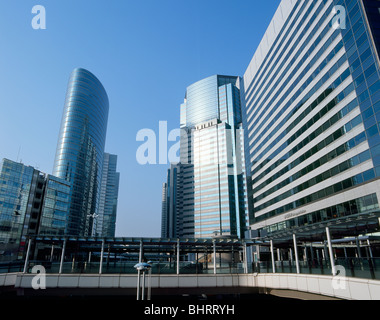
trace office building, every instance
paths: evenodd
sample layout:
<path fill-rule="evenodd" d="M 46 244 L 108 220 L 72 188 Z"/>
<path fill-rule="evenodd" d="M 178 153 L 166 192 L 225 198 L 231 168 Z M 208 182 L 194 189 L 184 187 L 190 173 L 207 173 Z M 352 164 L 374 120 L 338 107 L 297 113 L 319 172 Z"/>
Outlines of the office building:
<path fill-rule="evenodd" d="M 120 173 L 117 172 L 117 155 L 106 153 L 104 153 L 103 167 L 102 172 L 102 179 L 100 191 L 99 208 L 96 215 L 94 217 L 94 226 L 95 234 L 93 235 L 104 237 L 114 237 L 115 235 L 117 211 L 118 196 Z"/>
<path fill-rule="evenodd" d="M 51 175 L 45 175 L 44 186 L 44 194 L 41 211 L 40 220 L 38 224 L 39 227 L 38 232 L 39 235 L 54 236 L 62 236 L 67 235 L 67 226 L 69 211 L 71 200 L 71 184 L 64 180 Z"/>
<path fill-rule="evenodd" d="M 167 182 L 163 183 L 162 196 L 162 216 L 161 233 L 161 237 L 166 238 L 179 238 L 184 237 L 183 230 L 183 225 L 182 204 L 181 200 L 183 196 L 181 182 L 182 168 L 181 164 L 172 164 L 168 170 L 167 175 Z"/>
<path fill-rule="evenodd" d="M 244 113 L 248 137 L 249 173 L 252 185 L 251 196 L 254 218 L 250 220 L 251 228 L 272 235 L 309 225 L 317 226 L 322 222 L 333 222 L 338 218 L 360 216 L 368 222 L 367 229 L 357 231 L 348 218 L 341 226 L 341 230 L 346 230 L 352 234 L 371 232 L 378 230 L 376 214 L 379 208 L 380 186 L 380 137 L 379 133 L 380 111 L 379 34 L 380 2 L 369 0 L 333 0 L 305 1 L 283 0 L 280 5 L 244 75 Z M 375 216 L 375 224 L 370 224 Z"/>
<path fill-rule="evenodd" d="M 90 236 L 93 234 L 94 218 L 98 213 L 99 199 L 106 134 L 108 117 L 109 105 L 107 94 L 102 84 L 92 73 L 84 69 L 78 68 L 73 71 L 69 80 L 55 159 L 53 175 L 72 183 L 72 198 L 68 226 L 68 233 L 72 235 Z"/>
<path fill-rule="evenodd" d="M 170 237 L 168 235 L 168 204 L 167 199 L 168 201 L 167 194 L 167 184 L 165 181 L 162 186 L 162 196 L 161 215 L 161 238 L 166 238 Z"/>
<path fill-rule="evenodd" d="M 25 246 L 28 235 L 66 235 L 67 220 L 71 193 L 71 185 L 66 181 L 50 175 L 47 175 L 32 167 L 6 159 L 3 159 L 0 170 L 0 252 L 1 250 L 0 260 L 8 261 L 17 259 L 22 257 L 25 252 Z"/>
<path fill-rule="evenodd" d="M 180 156 L 181 160 L 180 191 L 180 206 L 176 205 L 180 215 L 181 234 L 186 237 L 205 238 L 211 238 L 217 236 L 224 236 L 243 237 L 248 221 L 247 193 L 244 157 L 244 132 L 242 128 L 242 122 L 240 96 L 240 78 L 227 76 L 216 75 L 197 82 L 187 88 L 185 100 L 181 107 L 181 145 Z"/>

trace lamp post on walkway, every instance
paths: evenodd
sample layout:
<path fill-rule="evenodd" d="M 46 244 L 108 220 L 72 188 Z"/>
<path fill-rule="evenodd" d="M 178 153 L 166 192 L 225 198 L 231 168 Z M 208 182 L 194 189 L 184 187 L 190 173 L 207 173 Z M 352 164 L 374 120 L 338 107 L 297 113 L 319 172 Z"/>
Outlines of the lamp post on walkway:
<path fill-rule="evenodd" d="M 134 266 L 134 268 L 138 270 L 137 289 L 137 300 L 140 300 L 140 285 L 141 271 L 143 275 L 142 290 L 141 300 L 144 300 L 145 298 L 145 272 L 151 269 L 152 267 L 150 264 L 146 263 L 139 263 Z M 150 293 L 151 292 L 150 288 L 148 288 L 148 292 Z M 148 300 L 150 300 L 150 295 L 149 293 Z M 151 285 L 151 284 L 152 283 L 148 284 Z"/>

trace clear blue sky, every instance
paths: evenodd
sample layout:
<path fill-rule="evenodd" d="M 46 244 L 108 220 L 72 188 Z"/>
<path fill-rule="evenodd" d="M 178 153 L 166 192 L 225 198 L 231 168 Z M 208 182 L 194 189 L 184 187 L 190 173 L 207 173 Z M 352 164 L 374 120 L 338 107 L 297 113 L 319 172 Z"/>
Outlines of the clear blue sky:
<path fill-rule="evenodd" d="M 179 106 L 183 101 L 186 87 L 197 81 L 214 74 L 243 75 L 281 0 L 260 1 L 254 0 L 76 0 L 56 1 L 34 0 L 2 0 L 0 26 L 0 158 L 7 158 L 37 167 L 43 172 L 52 173 L 55 152 L 69 75 L 74 68 L 83 67 L 94 73 L 106 88 L 110 101 L 106 152 L 118 154 L 118 170 L 121 174 L 116 236 L 135 237 L 160 237 L 162 184 L 166 178 L 167 165 L 140 166 L 136 160 L 136 151 L 142 142 L 136 142 L 136 135 L 139 130 L 147 128 L 158 132 L 159 121 L 167 121 L 169 130 L 179 127 Z M 31 25 L 33 16 L 31 12 L 33 5 L 43 5 L 46 9 L 46 30 L 34 30 Z"/>

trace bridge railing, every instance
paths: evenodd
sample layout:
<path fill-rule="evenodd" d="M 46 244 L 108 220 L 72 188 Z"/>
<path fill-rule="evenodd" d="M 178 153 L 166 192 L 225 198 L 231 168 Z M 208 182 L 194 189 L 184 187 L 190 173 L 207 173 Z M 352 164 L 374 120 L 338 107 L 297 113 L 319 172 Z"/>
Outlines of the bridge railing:
<path fill-rule="evenodd" d="M 48 261 L 30 260 L 26 272 L 31 273 L 34 266 L 43 266 L 47 274 L 56 274 L 60 273 L 67 274 L 98 274 L 100 270 L 100 261 L 88 262 L 65 262 L 61 264 L 60 262 L 50 262 Z M 213 274 L 214 272 L 220 274 L 241 274 L 245 272 L 244 268 L 242 263 L 217 263 L 215 266 L 215 270 L 213 263 L 180 262 L 179 267 L 179 274 Z M 136 270 L 134 267 L 138 262 L 125 261 L 109 262 L 103 261 L 101 274 L 136 274 Z M 177 274 L 177 262 L 151 262 L 152 268 L 151 270 L 152 274 Z M 17 264 L 4 264 L 0 265 L 0 273 L 19 272 L 23 272 L 24 264 L 20 262 Z"/>
<path fill-rule="evenodd" d="M 216 263 L 215 268 L 213 263 L 187 262 L 180 262 L 179 269 L 179 274 L 231 274 L 256 273 L 290 273 L 297 273 L 297 267 L 295 261 L 282 260 L 284 261 L 275 261 L 275 271 L 271 261 L 261 261 L 252 263 L 248 263 L 245 269 L 243 263 Z M 54 274 L 62 273 L 65 274 L 99 274 L 100 269 L 102 274 L 135 274 L 136 270 L 134 267 L 137 262 L 125 261 L 104 261 L 101 269 L 99 261 L 87 262 L 76 261 L 60 263 L 47 261 L 30 260 L 26 272 L 31 273 L 34 266 L 43 266 L 47 273 Z M 380 258 L 341 258 L 335 259 L 335 265 L 338 269 L 338 275 L 342 276 L 380 280 Z M 323 259 L 299 260 L 299 273 L 304 274 L 331 275 L 332 271 L 330 261 Z M 176 274 L 178 271 L 176 262 L 152 262 L 152 274 Z M 24 261 L 5 262 L 0 263 L 0 273 L 24 272 Z"/>
<path fill-rule="evenodd" d="M 380 280 L 380 258 L 341 258 L 335 259 L 335 265 L 339 271 L 338 275 L 342 276 Z M 299 270 L 301 274 L 331 275 L 332 271 L 330 260 L 320 259 L 313 259 L 311 260 L 305 260 L 299 261 Z M 285 261 L 275 261 L 275 273 L 297 273 L 297 269 L 296 262 L 284 260 Z M 273 273 L 272 261 L 259 261 L 261 262 L 256 262 L 249 266 L 249 272 L 266 273 Z"/>

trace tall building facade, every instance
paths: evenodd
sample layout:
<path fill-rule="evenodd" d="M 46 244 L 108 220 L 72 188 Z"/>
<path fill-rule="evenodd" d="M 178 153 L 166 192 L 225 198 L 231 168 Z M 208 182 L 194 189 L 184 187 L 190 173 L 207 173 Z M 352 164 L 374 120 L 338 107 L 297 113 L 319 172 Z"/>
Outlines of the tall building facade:
<path fill-rule="evenodd" d="M 379 32 L 380 2 L 369 0 L 330 0 L 308 1 L 283 0 L 276 13 L 244 76 L 245 118 L 247 128 L 249 151 L 249 170 L 254 217 L 251 221 L 251 229 L 263 230 L 271 234 L 324 221 L 332 221 L 342 217 L 368 214 L 379 209 L 380 185 L 380 137 L 379 132 L 380 112 Z"/>
<path fill-rule="evenodd" d="M 5 260 L 6 261 L 15 260 L 22 257 L 25 252 L 25 246 L 28 235 L 65 235 L 67 230 L 67 222 L 69 207 L 71 196 L 71 185 L 66 181 L 50 175 L 47 175 L 32 167 L 3 158 L 0 169 L 0 261 Z"/>
<path fill-rule="evenodd" d="M 103 167 L 102 172 L 102 178 L 100 190 L 99 208 L 97 212 L 97 215 L 94 221 L 94 225 L 95 235 L 106 237 L 115 237 L 117 210 L 118 197 L 120 174 L 117 170 L 117 155 L 106 153 L 104 153 Z"/>
<path fill-rule="evenodd" d="M 242 127 L 242 122 L 240 96 L 240 78 L 227 76 L 216 75 L 202 80 L 192 85 L 187 88 L 185 100 L 181 107 L 181 145 L 180 156 L 181 160 L 179 180 L 180 196 L 177 200 L 177 208 L 181 229 L 180 234 L 186 237 L 207 238 L 218 236 L 227 236 L 242 237 L 246 228 L 248 220 L 246 179 L 244 158 L 244 131 Z"/>
<path fill-rule="evenodd" d="M 166 181 L 162 186 L 162 197 L 161 216 L 161 238 L 167 238 L 169 237 L 168 224 L 168 200 L 167 191 L 168 189 Z"/>
<path fill-rule="evenodd" d="M 77 68 L 72 73 L 68 85 L 60 132 L 55 159 L 53 175 L 66 180 L 72 184 L 72 198 L 67 232 L 71 235 L 80 235 L 89 236 L 93 234 L 94 218 L 98 211 L 103 162 L 109 107 L 109 103 L 106 91 L 100 81 L 90 72 L 81 68 Z"/>
<path fill-rule="evenodd" d="M 185 237 L 183 230 L 183 224 L 182 205 L 181 200 L 183 196 L 181 183 L 182 169 L 181 164 L 172 164 L 168 170 L 167 175 L 167 182 L 163 183 L 162 196 L 162 213 L 161 236 L 164 238 L 178 238 Z"/>

